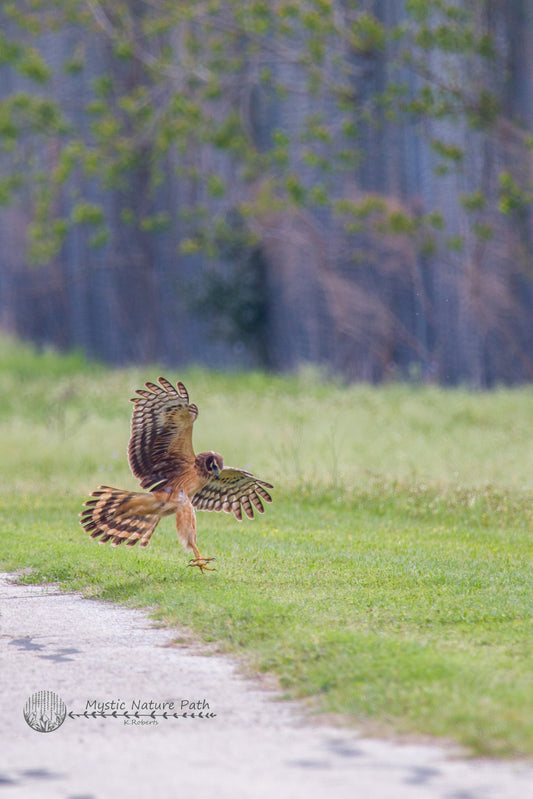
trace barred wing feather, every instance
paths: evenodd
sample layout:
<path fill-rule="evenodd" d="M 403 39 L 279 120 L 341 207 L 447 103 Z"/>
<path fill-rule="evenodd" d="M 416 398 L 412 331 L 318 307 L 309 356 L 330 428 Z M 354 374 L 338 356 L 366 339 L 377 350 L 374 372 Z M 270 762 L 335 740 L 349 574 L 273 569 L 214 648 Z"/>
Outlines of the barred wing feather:
<path fill-rule="evenodd" d="M 271 484 L 260 480 L 250 473 L 240 469 L 225 466 L 220 472 L 217 478 L 213 478 L 199 491 L 192 497 L 192 504 L 199 510 L 233 512 L 237 520 L 242 520 L 242 510 L 250 520 L 254 517 L 254 509 L 260 513 L 264 512 L 262 500 L 266 502 L 272 502 L 272 498 L 266 489 L 274 488 Z"/>
<path fill-rule="evenodd" d="M 176 388 L 165 378 L 159 377 L 159 385 L 149 382 L 145 383 L 147 389 L 140 389 L 136 392 L 139 396 L 133 398 L 134 407 L 131 426 L 131 435 L 128 447 L 128 457 L 132 473 L 141 481 L 142 488 L 150 488 L 156 482 L 174 475 L 176 462 L 194 461 L 194 453 L 192 445 L 192 426 L 198 414 L 197 406 L 189 403 L 188 393 L 183 383 L 178 382 Z"/>

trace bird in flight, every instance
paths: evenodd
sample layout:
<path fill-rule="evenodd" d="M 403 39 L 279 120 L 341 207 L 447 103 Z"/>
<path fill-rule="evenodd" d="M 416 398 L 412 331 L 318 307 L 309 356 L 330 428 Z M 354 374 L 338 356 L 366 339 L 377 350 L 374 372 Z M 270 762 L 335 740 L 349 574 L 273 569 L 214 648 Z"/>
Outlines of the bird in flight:
<path fill-rule="evenodd" d="M 273 486 L 240 469 L 224 466 L 222 455 L 212 451 L 195 454 L 192 443 L 192 427 L 198 415 L 198 407 L 190 402 L 184 383 L 178 382 L 176 388 L 162 376 L 156 384 L 147 381 L 146 388 L 137 390 L 137 396 L 131 400 L 134 404 L 128 450 L 129 463 L 133 474 L 147 492 L 132 492 L 101 485 L 84 504 L 84 509 L 80 515 L 83 528 L 102 543 L 110 541 L 114 547 L 121 544 L 147 546 L 158 523 L 163 516 L 175 514 L 178 536 L 185 548 L 191 550 L 194 556 L 187 565 L 197 567 L 201 572 L 214 570 L 208 564 L 215 559 L 201 556 L 197 545 L 195 509 L 233 513 L 238 520 L 242 520 L 242 510 L 248 518 L 254 518 L 254 510 L 264 513 L 263 501 L 272 502 L 269 491 Z"/>

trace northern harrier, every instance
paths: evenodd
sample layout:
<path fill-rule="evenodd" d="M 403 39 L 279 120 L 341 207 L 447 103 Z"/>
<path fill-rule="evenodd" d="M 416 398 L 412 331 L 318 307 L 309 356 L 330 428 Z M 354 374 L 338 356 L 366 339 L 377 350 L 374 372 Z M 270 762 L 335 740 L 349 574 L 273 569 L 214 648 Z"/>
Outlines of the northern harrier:
<path fill-rule="evenodd" d="M 162 376 L 158 385 L 148 382 L 145 389 L 137 390 L 138 397 L 131 399 L 134 404 L 128 453 L 129 463 L 133 474 L 149 492 L 130 492 L 101 485 L 84 505 L 85 509 L 81 514 L 81 523 L 88 532 L 103 543 L 111 540 L 113 547 L 121 544 L 147 546 L 159 521 L 163 516 L 176 514 L 177 533 L 185 548 L 192 550 L 194 557 L 188 565 L 199 567 L 201 571 L 214 569 L 206 565 L 214 559 L 202 557 L 197 547 L 195 509 L 233 512 L 237 520 L 242 520 L 242 509 L 249 518 L 254 518 L 254 508 L 261 513 L 265 512 L 262 501 L 272 502 L 268 490 L 273 487 L 241 469 L 224 466 L 221 454 L 211 451 L 195 455 L 192 444 L 192 428 L 198 413 L 197 406 L 189 403 L 188 391 L 180 381 L 176 388 Z"/>

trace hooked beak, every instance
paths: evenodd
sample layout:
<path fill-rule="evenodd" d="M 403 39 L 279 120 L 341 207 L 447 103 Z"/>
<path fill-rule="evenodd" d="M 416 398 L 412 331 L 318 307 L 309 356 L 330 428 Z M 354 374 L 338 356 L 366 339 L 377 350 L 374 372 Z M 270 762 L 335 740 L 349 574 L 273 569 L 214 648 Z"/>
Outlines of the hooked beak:
<path fill-rule="evenodd" d="M 219 468 L 217 464 L 215 463 L 213 463 L 213 470 L 215 478 L 218 478 L 219 474 Z"/>

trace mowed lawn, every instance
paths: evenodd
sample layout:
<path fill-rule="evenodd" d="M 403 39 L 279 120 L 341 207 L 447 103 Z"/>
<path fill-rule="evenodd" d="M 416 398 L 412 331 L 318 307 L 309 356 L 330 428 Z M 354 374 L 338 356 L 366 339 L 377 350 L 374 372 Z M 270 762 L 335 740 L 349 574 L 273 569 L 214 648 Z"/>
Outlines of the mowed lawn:
<path fill-rule="evenodd" d="M 275 673 L 288 697 L 309 697 L 313 710 L 343 713 L 368 732 L 436 734 L 465 744 L 476 754 L 533 755 L 533 446 L 533 391 L 529 388 L 482 393 L 404 385 L 342 387 L 310 371 L 290 379 L 259 374 L 227 375 L 190 369 L 180 372 L 159 367 L 113 371 L 84 363 L 78 356 L 37 355 L 23 346 L 0 341 L 0 461 L 1 569 L 26 569 L 26 581 L 55 581 L 91 596 L 148 608 L 157 619 L 189 628 L 198 636 L 240 656 L 245 667 Z M 183 380 L 200 411 L 194 433 L 195 448 L 220 450 L 227 464 L 246 468 L 275 484 L 274 501 L 258 519 L 240 523 L 227 514 L 198 513 L 199 544 L 202 554 L 216 557 L 217 572 L 203 575 L 186 566 L 189 556 L 177 542 L 172 517 L 163 520 L 147 549 L 100 546 L 78 524 L 78 513 L 87 494 L 100 483 L 136 489 L 125 457 L 134 389 L 160 375 Z"/>

